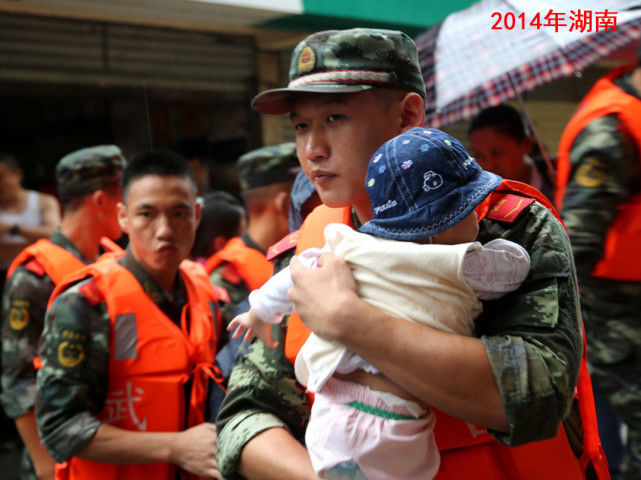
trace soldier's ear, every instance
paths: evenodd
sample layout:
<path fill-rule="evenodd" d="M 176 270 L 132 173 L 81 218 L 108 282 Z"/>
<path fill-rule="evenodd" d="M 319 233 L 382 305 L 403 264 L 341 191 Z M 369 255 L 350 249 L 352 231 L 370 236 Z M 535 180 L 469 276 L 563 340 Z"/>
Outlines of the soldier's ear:
<path fill-rule="evenodd" d="M 129 233 L 128 224 L 129 221 L 125 205 L 121 202 L 118 202 L 117 208 L 118 212 L 117 213 L 118 222 L 121 229 L 124 233 Z"/>
<path fill-rule="evenodd" d="M 414 92 L 408 92 L 401 102 L 401 133 L 416 127 L 421 127 L 424 125 L 425 117 L 424 102 L 421 96 Z"/>
<path fill-rule="evenodd" d="M 290 193 L 285 191 L 279 191 L 275 196 L 273 200 L 275 206 L 277 211 L 288 219 L 289 211 L 290 197 Z"/>
<path fill-rule="evenodd" d="M 195 207 L 195 215 L 196 225 L 197 227 L 200 223 L 202 214 L 202 205 L 200 202 L 196 202 Z"/>

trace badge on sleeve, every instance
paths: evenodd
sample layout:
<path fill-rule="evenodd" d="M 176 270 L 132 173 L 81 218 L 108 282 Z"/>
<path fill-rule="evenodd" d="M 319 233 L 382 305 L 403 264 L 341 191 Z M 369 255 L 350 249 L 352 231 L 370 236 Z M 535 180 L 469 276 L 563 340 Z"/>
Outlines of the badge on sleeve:
<path fill-rule="evenodd" d="M 587 157 L 584 161 L 577 169 L 575 176 L 576 182 L 583 187 L 592 188 L 599 187 L 605 181 L 607 174 L 607 165 L 593 157 Z"/>
<path fill-rule="evenodd" d="M 29 324 L 30 318 L 29 310 L 30 302 L 26 300 L 22 300 L 14 299 L 10 303 L 9 315 L 8 313 L 10 327 L 15 331 L 19 331 L 24 329 Z"/>
<path fill-rule="evenodd" d="M 84 343 L 86 339 L 86 335 L 67 330 L 62 331 L 62 339 L 57 348 L 57 353 L 58 361 L 61 366 L 69 369 L 77 366 L 85 359 L 85 350 Z"/>

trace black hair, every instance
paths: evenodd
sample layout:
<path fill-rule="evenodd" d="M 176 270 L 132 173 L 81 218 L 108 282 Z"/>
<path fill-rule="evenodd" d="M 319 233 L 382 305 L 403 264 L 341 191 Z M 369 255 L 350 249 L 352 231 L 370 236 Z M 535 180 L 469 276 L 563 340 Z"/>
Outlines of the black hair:
<path fill-rule="evenodd" d="M 146 175 L 177 176 L 188 179 L 196 192 L 196 184 L 193 172 L 189 164 L 185 158 L 178 154 L 172 151 L 164 149 L 154 149 L 154 150 L 137 155 L 130 160 L 123 171 L 121 182 L 123 201 L 127 197 L 129 185 L 135 180 Z"/>
<path fill-rule="evenodd" d="M 521 141 L 529 136 L 525 126 L 521 115 L 518 110 L 511 106 L 506 104 L 485 108 L 474 117 L 468 131 L 468 135 L 474 131 L 484 127 L 491 127 L 504 134 L 509 136 L 518 141 Z"/>
<path fill-rule="evenodd" d="M 10 153 L 0 152 L 0 163 L 4 164 L 8 167 L 13 171 L 21 171 L 20 165 L 16 157 Z"/>
<path fill-rule="evenodd" d="M 205 258 L 212 255 L 211 246 L 212 241 L 215 237 L 220 236 L 229 239 L 239 235 L 241 226 L 242 219 L 246 214 L 245 210 L 240 201 L 230 194 L 223 191 L 216 191 L 205 195 L 203 198 L 203 204 L 201 212 L 201 220 L 197 230 L 193 248 L 190 255 L 193 258 L 201 257 Z"/>

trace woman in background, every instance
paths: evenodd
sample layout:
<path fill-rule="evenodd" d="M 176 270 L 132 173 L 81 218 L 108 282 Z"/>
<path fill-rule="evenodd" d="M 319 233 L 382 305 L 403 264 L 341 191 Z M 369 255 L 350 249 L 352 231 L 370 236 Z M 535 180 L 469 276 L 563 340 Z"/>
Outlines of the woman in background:
<path fill-rule="evenodd" d="M 554 196 L 554 182 L 550 175 L 545 161 L 533 153 L 533 141 L 527 130 L 520 113 L 514 108 L 505 104 L 483 109 L 472 121 L 468 134 L 469 142 L 472 155 L 483 169 L 493 172 L 506 179 L 516 180 L 531 185 L 543 193 L 548 199 L 552 200 Z"/>

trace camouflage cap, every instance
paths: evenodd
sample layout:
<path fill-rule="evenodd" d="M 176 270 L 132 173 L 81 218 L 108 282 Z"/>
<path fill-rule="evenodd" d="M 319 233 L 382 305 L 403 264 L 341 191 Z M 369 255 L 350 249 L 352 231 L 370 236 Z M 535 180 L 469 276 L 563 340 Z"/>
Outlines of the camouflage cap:
<path fill-rule="evenodd" d="M 347 30 L 334 30 L 319 32 L 311 35 L 297 45 L 292 54 L 289 75 L 289 84 L 287 88 L 268 90 L 256 96 L 252 102 L 252 107 L 258 112 L 270 114 L 282 114 L 290 111 L 292 97 L 295 92 L 328 93 L 342 93 L 357 92 L 375 87 L 394 88 L 418 93 L 425 99 L 425 87 L 418 61 L 417 49 L 413 40 L 403 32 L 390 30 L 358 28 Z"/>
<path fill-rule="evenodd" d="M 293 181 L 300 170 L 301 170 L 296 153 L 295 143 L 290 142 L 277 145 L 265 147 L 251 151 L 241 156 L 237 163 L 238 173 L 241 191 L 247 190 L 263 186 L 286 181 Z"/>
<path fill-rule="evenodd" d="M 64 201 L 77 197 L 117 184 L 120 180 L 126 161 L 119 147 L 112 145 L 103 145 L 77 150 L 63 157 L 56 166 L 56 179 L 59 196 Z"/>

